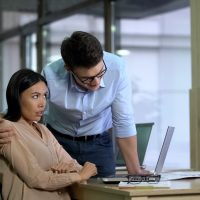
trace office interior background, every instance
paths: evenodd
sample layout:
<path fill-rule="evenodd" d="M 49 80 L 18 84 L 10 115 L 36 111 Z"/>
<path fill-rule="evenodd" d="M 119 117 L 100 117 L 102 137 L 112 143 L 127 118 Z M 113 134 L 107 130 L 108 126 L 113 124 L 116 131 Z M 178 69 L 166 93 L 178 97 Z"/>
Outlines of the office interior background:
<path fill-rule="evenodd" d="M 60 44 L 64 37 L 69 36 L 73 31 L 80 30 L 92 33 L 100 40 L 103 46 L 104 50 L 112 52 L 122 57 L 125 61 L 126 65 L 126 69 L 131 80 L 133 97 L 132 101 L 135 113 L 135 123 L 154 122 L 153 128 L 145 158 L 145 164 L 149 166 L 155 166 L 159 154 L 166 130 L 168 125 L 175 126 L 175 131 L 169 151 L 166 160 L 164 168 L 169 169 L 190 169 L 190 118 L 189 91 L 191 87 L 191 36 L 190 32 L 191 26 L 189 0 L 151 0 L 134 0 L 130 1 L 122 0 L 113 1 L 109 0 L 79 0 L 75 1 L 69 0 L 0 0 L 0 111 L 6 110 L 6 104 L 5 93 L 7 84 L 10 77 L 15 71 L 21 68 L 30 68 L 36 71 L 40 72 L 45 65 L 60 57 Z"/>

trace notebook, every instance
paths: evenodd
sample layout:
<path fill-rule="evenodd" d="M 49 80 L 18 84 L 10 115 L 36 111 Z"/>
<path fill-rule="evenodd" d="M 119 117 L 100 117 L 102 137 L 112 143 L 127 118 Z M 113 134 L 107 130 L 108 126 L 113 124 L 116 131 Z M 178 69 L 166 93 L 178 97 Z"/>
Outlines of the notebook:
<path fill-rule="evenodd" d="M 170 126 L 168 126 L 165 136 L 162 146 L 157 163 L 155 169 L 152 173 L 155 175 L 159 175 L 161 172 L 164 164 L 171 141 L 174 131 L 175 128 Z M 119 183 L 121 181 L 126 181 L 128 180 L 126 176 L 127 175 L 121 175 L 119 174 L 113 177 L 104 177 L 100 179 L 105 183 Z"/>

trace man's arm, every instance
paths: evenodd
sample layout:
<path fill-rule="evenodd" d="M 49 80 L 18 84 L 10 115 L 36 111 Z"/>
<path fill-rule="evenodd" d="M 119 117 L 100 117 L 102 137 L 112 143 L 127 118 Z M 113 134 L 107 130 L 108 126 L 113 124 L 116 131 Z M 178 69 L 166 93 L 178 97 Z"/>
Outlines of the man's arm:
<path fill-rule="evenodd" d="M 145 170 L 140 167 L 138 155 L 137 150 L 137 136 L 130 136 L 132 137 L 122 138 L 117 138 L 117 142 L 119 146 L 121 152 L 125 161 L 127 168 L 129 174 L 148 174 L 149 172 Z"/>
<path fill-rule="evenodd" d="M 5 122 L 7 121 L 1 118 L 0 119 L 0 147 L 7 143 L 9 143 L 11 141 L 11 137 L 15 135 L 15 133 L 14 128 L 7 123 Z"/>

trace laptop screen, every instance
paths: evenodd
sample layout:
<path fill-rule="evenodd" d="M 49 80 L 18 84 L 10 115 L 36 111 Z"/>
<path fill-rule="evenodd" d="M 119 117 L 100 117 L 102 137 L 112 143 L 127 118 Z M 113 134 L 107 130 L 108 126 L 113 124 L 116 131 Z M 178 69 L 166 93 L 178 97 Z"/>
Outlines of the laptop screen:
<path fill-rule="evenodd" d="M 172 137 L 173 133 L 175 128 L 170 126 L 168 126 L 166 134 L 164 140 L 159 156 L 156 166 L 155 171 L 154 173 L 156 174 L 160 174 L 162 170 L 166 157 L 169 147 Z"/>

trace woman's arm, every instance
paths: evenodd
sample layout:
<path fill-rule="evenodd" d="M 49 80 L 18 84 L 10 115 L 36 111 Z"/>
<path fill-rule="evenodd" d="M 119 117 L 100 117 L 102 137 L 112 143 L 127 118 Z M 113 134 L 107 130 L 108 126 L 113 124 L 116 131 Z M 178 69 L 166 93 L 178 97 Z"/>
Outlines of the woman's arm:
<path fill-rule="evenodd" d="M 15 135 L 15 136 L 11 138 L 11 142 L 3 145 L 0 149 L 0 154 L 4 156 L 8 161 L 19 176 L 29 187 L 33 188 L 37 188 L 47 190 L 54 190 L 65 187 L 72 184 L 76 182 L 80 182 L 82 180 L 81 176 L 77 173 L 64 173 L 60 174 L 54 173 L 51 171 L 46 171 L 41 168 L 37 162 L 35 158 L 26 145 L 23 144 L 18 135 Z"/>
<path fill-rule="evenodd" d="M 48 128 L 43 125 L 42 124 L 42 128 L 48 136 L 49 140 L 51 140 L 51 144 L 52 143 L 57 155 L 59 162 L 57 166 L 54 166 L 52 167 L 55 172 L 57 168 L 59 173 L 59 169 L 64 172 L 64 171 L 68 172 L 70 171 L 74 171 L 79 172 L 82 168 L 82 166 L 74 159 L 69 155 L 59 143 L 54 136 L 49 130 Z"/>

